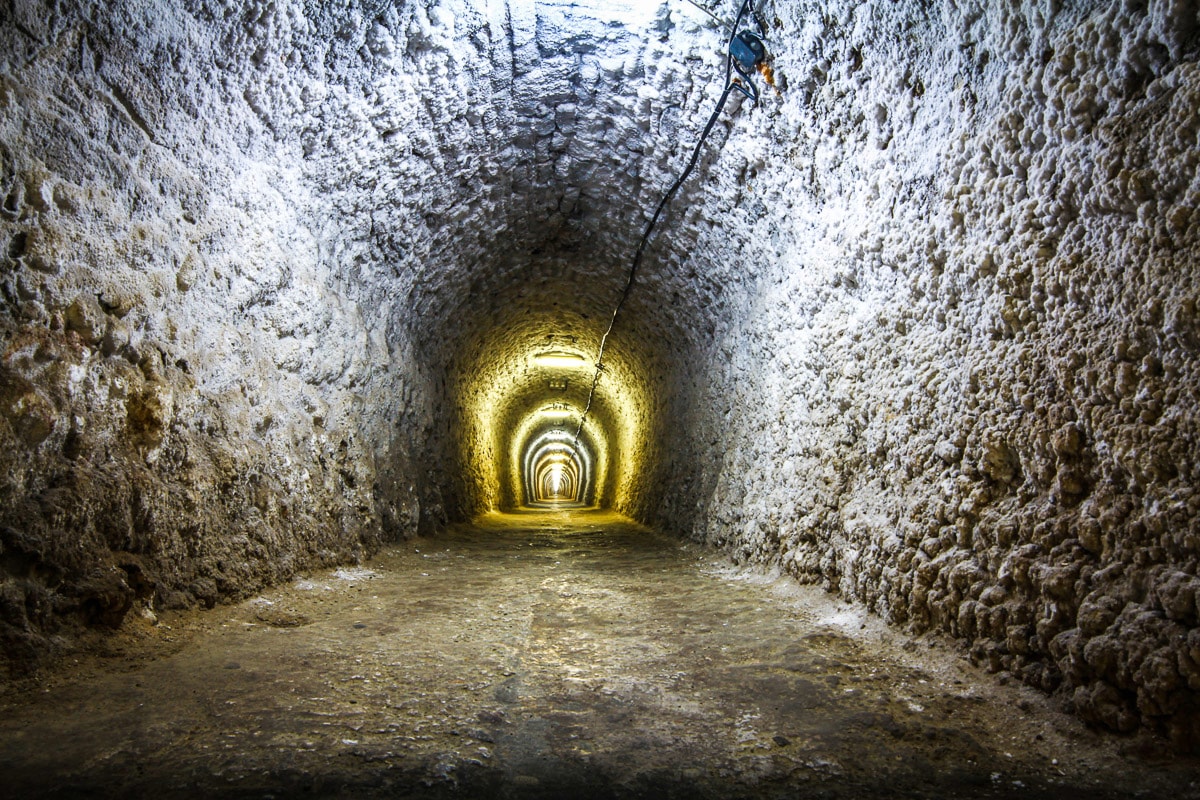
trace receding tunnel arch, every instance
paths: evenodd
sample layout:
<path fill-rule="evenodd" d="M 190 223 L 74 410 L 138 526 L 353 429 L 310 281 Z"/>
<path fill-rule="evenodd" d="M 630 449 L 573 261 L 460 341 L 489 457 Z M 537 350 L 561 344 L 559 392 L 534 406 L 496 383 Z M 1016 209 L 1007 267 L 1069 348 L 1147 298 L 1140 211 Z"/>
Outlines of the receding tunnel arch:
<path fill-rule="evenodd" d="M 581 294 L 582 314 L 549 310 L 480 331 L 469 349 L 475 357 L 463 361 L 451 384 L 458 418 L 454 430 L 457 441 L 462 497 L 469 513 L 509 509 L 525 505 L 535 497 L 536 470 L 531 462 L 536 442 L 558 441 L 559 446 L 571 446 L 591 389 L 599 333 L 585 317 L 600 317 L 596 309 L 603 298 Z M 658 359 L 652 351 L 641 351 L 639 341 L 613 343 L 583 428 L 579 431 L 577 493 L 580 504 L 626 510 L 652 478 L 644 473 L 662 434 L 655 422 L 663 416 L 655 410 L 663 391 L 657 384 Z"/>
<path fill-rule="evenodd" d="M 564 503 L 582 505 L 585 485 L 581 459 L 568 443 L 556 443 L 541 446 L 529 456 L 525 473 L 524 491 L 527 505 L 560 504 Z"/>
<path fill-rule="evenodd" d="M 595 478 L 597 462 L 582 436 L 577 444 L 573 432 L 556 426 L 542 431 L 524 443 L 514 438 L 513 446 L 521 451 L 521 478 L 520 495 L 525 505 L 536 505 L 548 503 L 569 503 L 581 505 L 594 505 L 596 498 Z"/>
<path fill-rule="evenodd" d="M 571 501 L 583 505 L 612 505 L 617 474 L 621 471 L 620 445 L 608 414 L 589 415 L 581 430 L 578 425 L 585 404 L 551 400 L 530 409 L 497 430 L 497 434 L 508 439 L 496 467 L 503 497 L 502 508 L 547 502 L 541 491 L 539 469 L 551 458 L 563 455 L 571 466 L 574 485 Z M 581 365 L 560 357 L 560 361 L 552 362 L 550 375 L 560 374 L 553 370 L 556 363 L 577 371 Z M 546 379 L 547 390 L 553 391 L 565 377 Z M 535 354 L 533 361 L 544 368 L 547 364 Z"/>
<path fill-rule="evenodd" d="M 717 98 L 708 85 L 721 77 L 715 63 L 697 61 L 695 53 L 721 54 L 725 35 L 702 10 L 686 3 L 650 4 L 604 0 L 546 0 L 537 4 L 494 4 L 462 0 L 455 3 L 448 49 L 419 50 L 417 75 L 447 73 L 463 83 L 438 99 L 455 108 L 500 100 L 506 127 L 492 130 L 489 122 L 466 125 L 479 149 L 468 163 L 452 156 L 460 142 L 457 126 L 433 128 L 443 161 L 419 175 L 430 188 L 428 206 L 403 216 L 381 207 L 383 259 L 420 263 L 421 270 L 390 307 L 395 327 L 409 333 L 415 360 L 426 366 L 437 396 L 414 446 L 432 465 L 421 515 L 461 518 L 522 503 L 521 486 L 510 480 L 512 437 L 526 416 L 550 401 L 585 407 L 600 341 L 620 295 L 640 236 L 664 191 L 678 176 Z M 728 231 L 720 215 L 693 202 L 740 187 L 747 163 L 758 165 L 757 153 L 723 154 L 723 144 L 741 117 L 730 114 L 716 128 L 696 172 L 664 216 L 605 352 L 605 369 L 590 413 L 608 450 L 608 473 L 595 479 L 596 503 L 644 521 L 687 522 L 711 476 L 696 474 L 689 428 L 700 408 L 692 401 L 708 381 L 693 367 L 720 338 L 747 286 L 758 251 L 746 246 L 773 228 L 765 214 L 753 230 Z M 491 53 L 513 68 L 505 86 L 468 79 L 480 72 L 466 30 L 495 33 L 504 29 L 511 40 L 540 43 Z M 540 353 L 571 353 L 554 376 L 533 358 Z M 583 110 L 601 113 L 602 125 L 583 124 Z M 391 170 L 388 150 L 370 164 Z M 441 105 L 421 113 L 448 120 Z M 396 126 L 405 131 L 417 121 L 405 119 Z M 683 492 L 669 488 L 687 480 Z"/>

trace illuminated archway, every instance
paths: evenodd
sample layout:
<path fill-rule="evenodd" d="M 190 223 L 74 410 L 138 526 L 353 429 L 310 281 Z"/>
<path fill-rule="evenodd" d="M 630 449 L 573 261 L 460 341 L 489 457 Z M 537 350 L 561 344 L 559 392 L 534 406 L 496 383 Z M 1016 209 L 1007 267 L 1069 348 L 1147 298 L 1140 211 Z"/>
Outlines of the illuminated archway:
<path fill-rule="evenodd" d="M 519 466 L 518 485 L 513 489 L 523 505 L 561 504 L 592 505 L 596 502 L 598 476 L 607 472 L 606 456 L 598 457 L 592 435 L 581 435 L 579 443 L 575 442 L 574 431 L 567 422 L 573 414 L 556 414 L 557 408 L 540 408 L 516 431 L 512 442 L 513 460 Z M 607 448 L 601 445 L 601 453 L 607 453 Z"/>
<path fill-rule="evenodd" d="M 656 436 L 644 426 L 654 417 L 646 374 L 657 365 L 640 361 L 651 356 L 620 339 L 613 339 L 599 381 L 592 361 L 598 344 L 586 331 L 548 311 L 546 317 L 529 316 L 496 329 L 464 363 L 454 392 L 460 423 L 455 430 L 461 453 L 463 496 L 472 499 L 472 509 L 507 511 L 545 502 L 591 507 L 624 509 L 638 497 L 643 468 Z M 552 324 L 557 332 L 538 334 Z M 558 453 L 561 469 L 551 469 Z"/>
<path fill-rule="evenodd" d="M 582 487 L 578 466 L 578 461 L 568 449 L 554 448 L 539 457 L 533 466 L 533 479 L 527 487 L 531 504 L 560 503 L 579 504 Z"/>

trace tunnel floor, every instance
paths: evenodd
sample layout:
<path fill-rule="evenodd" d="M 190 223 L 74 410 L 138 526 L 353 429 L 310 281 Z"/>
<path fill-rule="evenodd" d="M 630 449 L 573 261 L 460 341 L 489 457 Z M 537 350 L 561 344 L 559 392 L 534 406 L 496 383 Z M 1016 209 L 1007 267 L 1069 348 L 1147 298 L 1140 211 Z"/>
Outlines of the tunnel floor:
<path fill-rule="evenodd" d="M 733 566 L 708 550 L 667 538 L 606 512 L 531 512 L 492 516 L 387 550 L 365 567 L 316 573 L 236 606 L 129 624 L 106 651 L 0 697 L 0 770 L 8 797 L 61 797 L 610 797 L 1197 797 L 1200 793 L 1196 763 L 1156 756 L 1154 740 L 1101 738 L 1024 687 L 1000 685 L 936 643 L 909 640 L 816 589 Z"/>

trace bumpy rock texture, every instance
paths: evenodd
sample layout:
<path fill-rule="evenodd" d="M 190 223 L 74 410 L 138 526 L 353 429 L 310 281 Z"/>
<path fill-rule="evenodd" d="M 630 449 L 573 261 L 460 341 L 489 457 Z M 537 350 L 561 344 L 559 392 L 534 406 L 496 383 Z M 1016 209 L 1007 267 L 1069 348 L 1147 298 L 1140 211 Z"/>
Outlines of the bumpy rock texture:
<path fill-rule="evenodd" d="M 516 500 L 504 463 L 513 426 L 546 401 L 583 407 L 590 375 L 551 381 L 529 359 L 548 346 L 594 354 L 649 211 L 681 168 L 720 91 L 723 30 L 689 3 L 445 2 L 62 2 L 9 1 L 0 12 L 0 240 L 3 250 L 0 387 L 0 637 L 25 663 L 77 623 L 117 625 L 129 609 L 234 598 L 314 563 L 359 558 L 381 542 Z M 619 510 L 859 599 L 896 624 L 958 636 L 978 661 L 1063 696 L 1085 719 L 1123 731 L 1144 724 L 1169 731 L 1184 747 L 1200 739 L 1200 507 L 1197 429 L 1200 278 L 1200 20 L 1189 2 L 858 3 L 763 2 L 776 84 L 757 107 L 731 100 L 694 177 L 667 213 L 611 341 L 592 419 L 613 466 L 600 496 Z"/>
<path fill-rule="evenodd" d="M 0 560 L 0 639 L 5 653 L 25 667 L 74 622 L 115 626 L 134 605 L 164 608 L 238 597 L 309 566 L 361 558 L 385 538 L 412 528 L 417 509 L 407 432 L 423 425 L 419 371 L 401 356 L 405 338 L 387 336 L 388 319 L 358 300 L 338 256 L 321 238 L 326 216 L 303 173 L 299 136 L 273 130 L 255 97 L 288 73 L 284 57 L 300 60 L 275 28 L 275 14 L 151 4 L 48 9 L 21 2 L 4 10 L 0 91 L 4 261 L 0 406 Z"/>
<path fill-rule="evenodd" d="M 977 661 L 1064 696 L 1084 718 L 1126 732 L 1144 721 L 1167 729 L 1183 743 L 1198 741 L 1200 665 L 1196 570 L 1200 547 L 1198 346 L 1200 98 L 1196 7 L 1177 3 L 1043 3 L 1016 9 L 967 3 L 920 16 L 893 3 L 847 11 L 779 7 L 789 41 L 777 47 L 792 80 L 782 113 L 758 124 L 770 186 L 754 185 L 779 223 L 780 246 L 764 237 L 764 262 L 707 362 L 720 376 L 696 408 L 695 428 L 716 433 L 716 443 L 699 449 L 704 509 L 693 526 L 698 535 L 864 602 L 894 622 L 960 636 Z"/>

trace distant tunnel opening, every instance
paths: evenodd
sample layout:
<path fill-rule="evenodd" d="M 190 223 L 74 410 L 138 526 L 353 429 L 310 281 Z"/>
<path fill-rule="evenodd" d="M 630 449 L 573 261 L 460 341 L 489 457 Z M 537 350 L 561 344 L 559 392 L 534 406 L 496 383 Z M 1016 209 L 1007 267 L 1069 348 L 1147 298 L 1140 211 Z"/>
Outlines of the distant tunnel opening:
<path fill-rule="evenodd" d="M 522 474 L 522 494 L 525 504 L 530 506 L 553 505 L 583 506 L 594 493 L 589 491 L 595 461 L 588 450 L 575 442 L 573 432 L 562 428 L 550 428 L 536 437 L 525 446 Z"/>
<path fill-rule="evenodd" d="M 473 513 L 553 505 L 559 508 L 625 508 L 653 477 L 643 473 L 649 467 L 647 454 L 654 439 L 652 405 L 654 388 L 628 352 L 615 356 L 610 368 L 605 370 L 588 407 L 595 369 L 584 342 L 593 336 L 557 333 L 530 336 L 524 326 L 491 331 L 478 358 L 456 383 L 460 411 L 454 432 L 458 440 L 463 491 Z M 562 320 L 550 317 L 561 331 Z"/>

